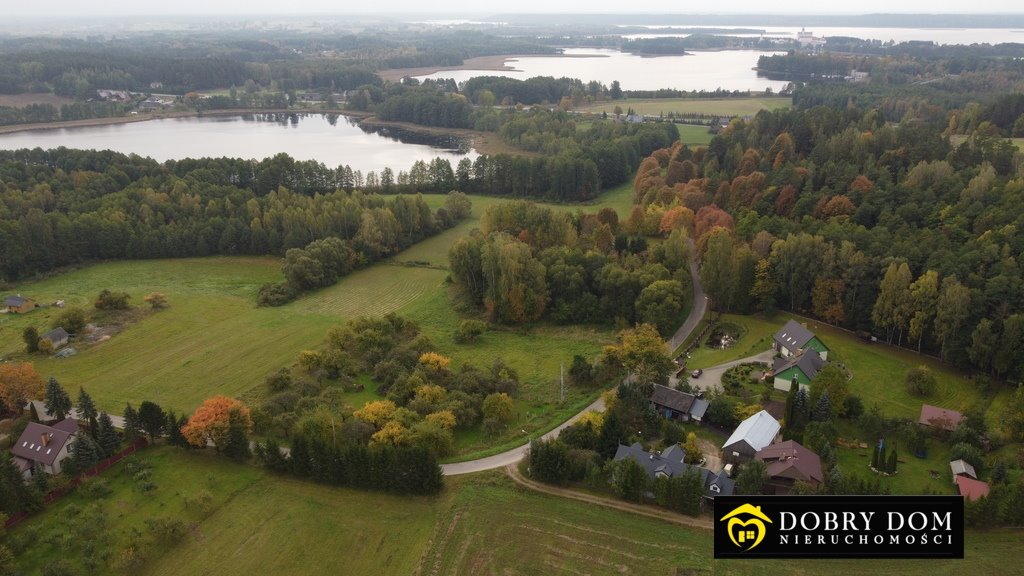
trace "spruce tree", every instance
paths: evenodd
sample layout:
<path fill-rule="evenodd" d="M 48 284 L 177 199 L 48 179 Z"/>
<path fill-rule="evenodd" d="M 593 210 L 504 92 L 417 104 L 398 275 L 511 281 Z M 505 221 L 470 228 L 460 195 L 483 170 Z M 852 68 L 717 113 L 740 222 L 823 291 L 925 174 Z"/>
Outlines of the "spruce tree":
<path fill-rule="evenodd" d="M 139 427 L 149 435 L 151 442 L 162 435 L 166 422 L 165 414 L 160 406 L 150 401 L 143 401 L 138 411 L 138 419 Z"/>
<path fill-rule="evenodd" d="M 794 419 L 794 403 L 799 387 L 798 380 L 794 377 L 791 382 L 790 388 L 787 396 L 784 417 L 787 432 L 793 429 Z"/>
<path fill-rule="evenodd" d="M 30 402 L 30 413 L 31 421 L 39 423 L 40 419 L 36 407 L 35 402 Z"/>
<path fill-rule="evenodd" d="M 871 462 L 870 466 L 875 469 L 879 469 L 879 455 L 880 449 L 878 444 L 875 444 L 872 455 Z"/>
<path fill-rule="evenodd" d="M 42 465 L 37 462 L 33 464 L 32 471 L 32 482 L 36 489 L 42 494 L 46 494 L 48 491 L 49 478 L 47 473 L 43 469 Z"/>
<path fill-rule="evenodd" d="M 229 413 L 228 438 L 224 449 L 224 453 L 231 458 L 240 459 L 248 458 L 251 454 L 247 430 L 242 415 L 236 408 Z"/>
<path fill-rule="evenodd" d="M 83 472 L 96 465 L 99 460 L 98 448 L 90 436 L 86 434 L 79 434 L 70 447 L 71 457 L 65 461 L 71 463 L 70 467 L 66 466 L 70 474 L 77 474 Z"/>
<path fill-rule="evenodd" d="M 126 440 L 130 442 L 135 440 L 139 436 L 140 428 L 140 423 L 138 414 L 131 404 L 127 403 L 123 414 L 124 422 L 124 436 Z"/>
<path fill-rule="evenodd" d="M 165 432 L 168 444 L 181 447 L 185 447 L 189 444 L 181 432 L 181 428 L 183 424 L 179 423 L 179 418 L 173 411 L 169 410 L 166 413 Z"/>
<path fill-rule="evenodd" d="M 91 421 L 98 416 L 97 408 L 88 393 L 82 388 L 80 388 L 77 403 L 80 419 Z"/>
<path fill-rule="evenodd" d="M 102 412 L 99 416 L 97 424 L 97 442 L 102 452 L 104 457 L 109 457 L 117 453 L 121 443 L 110 417 L 106 412 Z"/>
<path fill-rule="evenodd" d="M 897 470 L 897 451 L 895 445 L 890 453 L 889 453 L 887 462 L 886 471 L 890 474 L 895 474 Z"/>
<path fill-rule="evenodd" d="M 48 413 L 57 421 L 63 420 L 68 416 L 72 409 L 72 403 L 70 397 L 55 378 L 50 377 L 47 384 L 45 394 L 45 405 Z"/>
<path fill-rule="evenodd" d="M 812 416 L 814 421 L 826 422 L 831 420 L 832 416 L 831 402 L 827 390 L 822 392 L 814 408 Z"/>

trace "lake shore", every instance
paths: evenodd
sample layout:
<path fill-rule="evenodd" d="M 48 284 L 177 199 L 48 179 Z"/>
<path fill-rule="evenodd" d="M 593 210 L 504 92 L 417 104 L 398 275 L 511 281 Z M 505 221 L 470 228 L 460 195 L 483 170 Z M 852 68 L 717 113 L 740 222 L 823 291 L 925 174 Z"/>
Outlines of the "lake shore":
<path fill-rule="evenodd" d="M 484 56 L 465 59 L 461 65 L 453 66 L 430 66 L 381 70 L 376 73 L 384 80 L 396 82 L 407 76 L 411 77 L 424 76 L 446 71 L 472 70 L 491 71 L 518 71 L 516 67 L 508 65 L 508 61 L 513 59 L 529 57 L 587 58 L 603 58 L 607 55 L 549 54 L 512 54 L 510 55 L 502 55 Z"/>
<path fill-rule="evenodd" d="M 29 131 L 113 125 L 164 119 L 255 114 L 289 113 L 296 114 L 308 113 L 315 114 L 335 114 L 361 118 L 366 118 L 372 115 L 366 112 L 332 109 L 308 108 L 310 109 L 235 109 L 215 110 L 199 112 L 193 111 L 165 112 L 150 114 L 139 114 L 127 116 L 123 116 L 43 123 L 19 124 L 0 126 L 0 134 L 6 134 Z"/>
<path fill-rule="evenodd" d="M 508 154 L 524 156 L 538 156 L 539 154 L 513 147 L 503 141 L 497 133 L 466 129 L 425 126 L 407 122 L 385 121 L 372 116 L 359 121 L 359 125 L 393 127 L 423 134 L 446 136 L 455 136 L 470 139 L 473 147 L 478 153 L 487 155 L 502 154 Z"/>

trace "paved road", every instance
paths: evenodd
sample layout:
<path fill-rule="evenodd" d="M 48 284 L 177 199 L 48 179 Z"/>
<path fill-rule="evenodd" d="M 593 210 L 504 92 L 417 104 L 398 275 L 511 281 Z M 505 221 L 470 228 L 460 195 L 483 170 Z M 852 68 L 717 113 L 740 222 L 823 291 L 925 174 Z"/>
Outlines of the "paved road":
<path fill-rule="evenodd" d="M 442 471 L 445 475 L 465 474 L 509 466 L 521 460 L 527 453 L 530 444 L 526 444 L 496 455 L 470 461 L 441 465 Z M 674 351 L 690 334 L 702 319 L 707 307 L 707 300 L 700 282 L 697 261 L 691 256 L 690 267 L 693 289 L 693 305 L 689 315 L 680 328 L 667 343 L 670 352 Z M 545 440 L 555 438 L 562 430 L 575 422 L 589 411 L 604 411 L 604 400 L 600 398 L 556 428 L 540 437 Z M 690 254 L 695 255 L 695 248 L 692 240 L 690 240 Z"/>
<path fill-rule="evenodd" d="M 528 443 L 496 455 L 470 461 L 441 465 L 442 471 L 444 475 L 455 475 L 464 474 L 499 468 L 515 464 L 525 456 L 529 447 Z M 591 411 L 604 412 L 605 406 L 603 398 L 599 398 L 583 410 L 572 417 L 554 429 L 543 435 L 541 439 L 547 440 L 556 438 L 561 431 L 574 423 L 586 413 Z"/>
<path fill-rule="evenodd" d="M 668 340 L 667 345 L 670 354 L 683 343 L 702 320 L 707 310 L 708 300 L 702 287 L 699 275 L 699 264 L 696 259 L 696 250 L 692 238 L 689 242 L 691 255 L 689 265 L 693 291 L 693 305 L 688 317 L 672 337 Z"/>

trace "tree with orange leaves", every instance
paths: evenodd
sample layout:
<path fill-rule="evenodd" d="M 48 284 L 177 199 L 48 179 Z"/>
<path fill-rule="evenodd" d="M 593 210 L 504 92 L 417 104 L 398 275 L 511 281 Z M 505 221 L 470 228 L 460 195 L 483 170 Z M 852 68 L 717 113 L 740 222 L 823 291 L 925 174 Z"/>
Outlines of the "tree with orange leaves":
<path fill-rule="evenodd" d="M 692 210 L 683 206 L 676 206 L 666 211 L 662 216 L 659 227 L 659 231 L 666 235 L 677 229 L 686 229 L 688 232 L 692 230 L 694 219 L 694 214 Z"/>
<path fill-rule="evenodd" d="M 44 387 L 42 378 L 31 363 L 10 363 L 0 365 L 0 399 L 7 409 L 18 413 L 28 400 L 42 398 Z"/>
<path fill-rule="evenodd" d="M 735 227 L 733 217 L 713 203 L 711 205 L 702 207 L 697 213 L 695 219 L 696 231 L 696 235 L 699 239 L 707 232 L 716 227 L 721 227 L 732 231 Z"/>
<path fill-rule="evenodd" d="M 228 445 L 231 433 L 232 420 L 242 427 L 247 435 L 252 429 L 252 421 L 248 407 L 239 400 L 225 396 L 216 396 L 206 400 L 191 416 L 186 424 L 181 430 L 182 434 L 191 445 L 199 447 L 204 447 L 212 443 L 219 452 Z"/>

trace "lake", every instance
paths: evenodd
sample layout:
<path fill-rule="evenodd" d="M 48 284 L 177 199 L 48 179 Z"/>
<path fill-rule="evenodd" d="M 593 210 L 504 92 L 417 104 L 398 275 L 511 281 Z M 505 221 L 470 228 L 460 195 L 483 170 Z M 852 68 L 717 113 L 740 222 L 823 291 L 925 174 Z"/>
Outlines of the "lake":
<path fill-rule="evenodd" d="M 475 159 L 478 155 L 465 138 L 426 135 L 390 127 L 362 127 L 346 116 L 337 115 L 287 113 L 159 119 L 124 124 L 26 131 L 0 135 L 0 149 L 49 148 L 108 149 L 128 154 L 133 153 L 160 161 L 205 157 L 226 157 L 261 159 L 283 152 L 298 160 L 318 160 L 331 168 L 345 164 L 364 173 L 390 167 L 395 171 L 406 170 L 417 160 L 429 161 L 436 157 L 446 158 L 454 164 L 464 157 Z"/>
<path fill-rule="evenodd" d="M 979 43 L 997 44 L 1001 43 L 1024 42 L 1024 30 L 1014 29 L 942 28 L 876 28 L 854 27 L 807 27 L 808 31 L 819 37 L 841 36 L 875 40 L 900 42 L 911 41 L 932 41 L 938 44 L 962 44 L 967 45 Z M 674 30 L 700 28 L 712 28 L 701 26 L 671 26 L 649 25 L 642 27 L 650 29 L 650 33 L 623 35 L 627 38 L 686 37 L 689 33 L 672 32 Z M 763 36 L 795 39 L 800 26 L 783 27 L 769 26 L 744 26 L 745 29 L 760 29 L 764 31 Z M 742 33 L 730 34 L 715 32 L 716 34 L 740 37 L 758 37 L 761 35 Z"/>
<path fill-rule="evenodd" d="M 565 50 L 564 56 L 533 56 L 510 58 L 505 64 L 515 69 L 511 71 L 458 70 L 444 71 L 416 77 L 420 79 L 454 78 L 459 83 L 476 76 L 504 76 L 522 79 L 538 76 L 569 77 L 578 78 L 585 82 L 596 80 L 608 86 L 617 79 L 625 90 L 654 90 L 662 88 L 712 91 L 719 88 L 727 90 L 760 91 L 770 88 L 777 92 L 786 86 L 787 82 L 759 77 L 754 69 L 761 54 L 783 53 L 748 50 L 701 51 L 683 56 L 644 57 L 609 49 L 574 48 Z"/>

